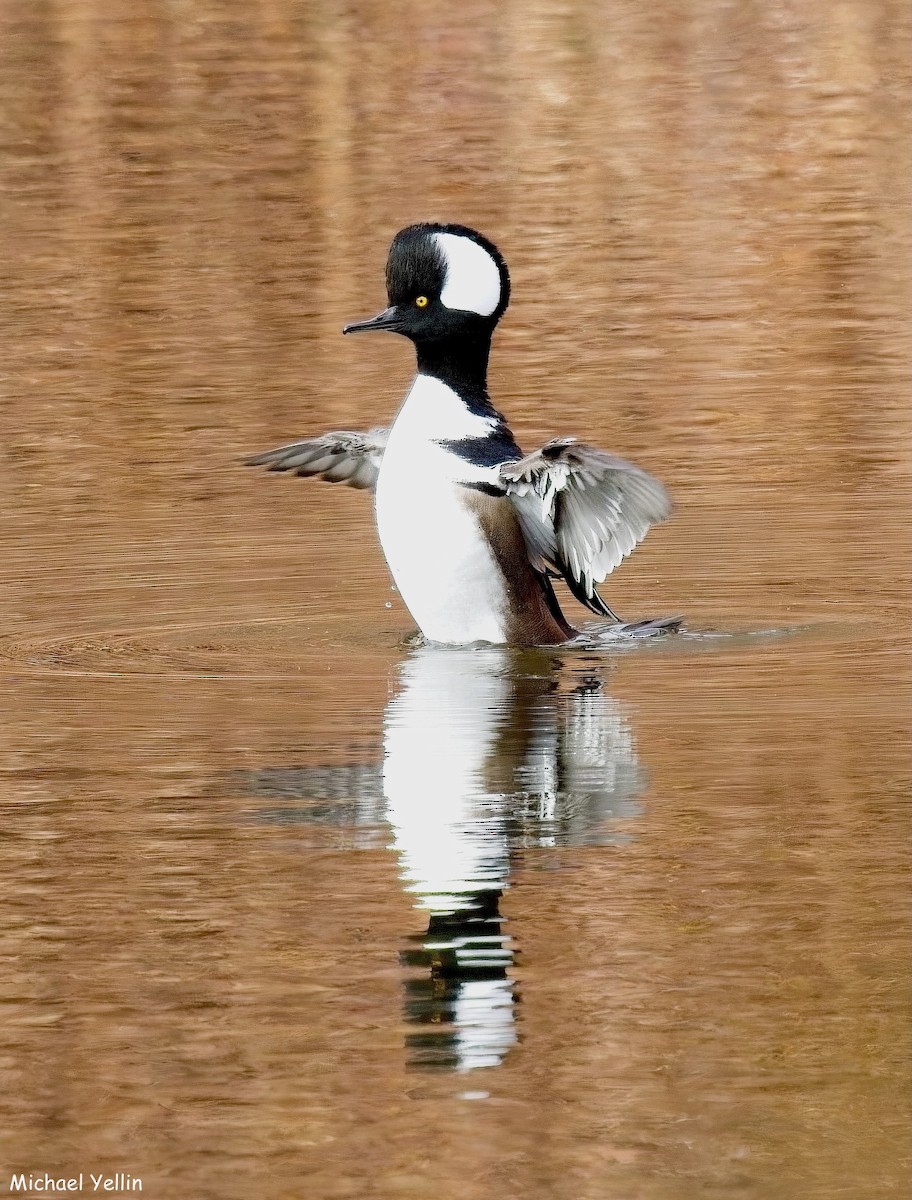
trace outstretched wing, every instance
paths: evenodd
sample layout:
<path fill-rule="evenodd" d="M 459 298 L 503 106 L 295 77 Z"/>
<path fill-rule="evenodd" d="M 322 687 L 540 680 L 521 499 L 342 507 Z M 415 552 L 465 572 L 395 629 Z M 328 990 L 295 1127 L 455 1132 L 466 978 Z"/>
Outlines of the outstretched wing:
<path fill-rule="evenodd" d="M 388 428 L 374 428 L 366 433 L 339 431 L 282 446 L 246 459 L 245 466 L 264 466 L 273 471 L 289 471 L 304 477 L 316 476 L 333 483 L 342 482 L 359 489 L 374 489 L 389 433 Z"/>
<path fill-rule="evenodd" d="M 517 512 L 530 556 L 537 569 L 564 576 L 575 597 L 599 615 L 612 615 L 595 589 L 644 538 L 650 526 L 666 519 L 671 513 L 671 500 L 662 484 L 646 472 L 623 459 L 568 438 L 560 438 L 516 462 L 502 464 L 498 473 Z"/>

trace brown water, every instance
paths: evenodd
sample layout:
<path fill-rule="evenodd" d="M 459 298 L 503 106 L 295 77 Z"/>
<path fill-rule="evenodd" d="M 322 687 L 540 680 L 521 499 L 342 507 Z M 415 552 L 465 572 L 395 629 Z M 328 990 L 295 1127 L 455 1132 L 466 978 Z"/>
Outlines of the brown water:
<path fill-rule="evenodd" d="M 334 4 L 296 0 L 8 0 L 0 6 L 2 429 L 2 919 L 0 1175 L 127 1171 L 154 1197 L 686 1200 L 696 1196 L 872 1200 L 906 1194 L 908 1095 L 909 472 L 907 16 L 899 0 L 696 0 Z M 241 470 L 239 456 L 309 432 L 388 421 L 410 377 L 409 347 L 395 338 L 342 342 L 341 323 L 379 308 L 387 240 L 404 223 L 431 218 L 474 223 L 500 243 L 512 267 L 515 302 L 496 341 L 493 387 L 526 447 L 569 432 L 638 460 L 668 483 L 678 507 L 604 590 L 625 617 L 685 612 L 691 635 L 625 652 L 437 654 L 403 645 L 410 621 L 390 588 L 365 495 Z"/>

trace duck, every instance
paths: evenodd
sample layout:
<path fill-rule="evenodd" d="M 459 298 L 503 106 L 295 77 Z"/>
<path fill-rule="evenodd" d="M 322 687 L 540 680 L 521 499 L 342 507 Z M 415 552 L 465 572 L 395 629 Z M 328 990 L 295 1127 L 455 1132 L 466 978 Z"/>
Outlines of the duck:
<path fill-rule="evenodd" d="M 558 437 L 523 455 L 505 417 L 490 400 L 487 377 L 492 338 L 510 302 L 510 275 L 503 255 L 486 236 L 462 224 L 423 222 L 401 229 L 392 240 L 386 264 L 387 307 L 373 317 L 344 325 L 343 334 L 389 331 L 409 339 L 415 347 L 417 371 L 392 425 L 361 431 L 338 430 L 286 444 L 245 459 L 248 465 L 373 491 L 379 541 L 398 593 L 427 642 L 450 646 L 489 644 L 521 647 L 559 645 L 578 636 L 556 598 L 553 581 L 563 578 L 573 597 L 595 615 L 621 622 L 597 589 L 642 540 L 650 528 L 670 517 L 672 506 L 666 487 L 642 467 L 570 436 Z"/>

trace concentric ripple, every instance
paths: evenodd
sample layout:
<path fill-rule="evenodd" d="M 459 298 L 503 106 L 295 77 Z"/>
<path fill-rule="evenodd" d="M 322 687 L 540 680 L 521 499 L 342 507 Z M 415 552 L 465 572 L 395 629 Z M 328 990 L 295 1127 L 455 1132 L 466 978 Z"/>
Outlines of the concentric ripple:
<path fill-rule="evenodd" d="M 223 677 L 265 679 L 298 678 L 313 655 L 336 649 L 341 642 L 352 644 L 350 620 L 323 616 L 311 620 L 289 617 L 273 617 L 247 621 L 189 621 L 134 627 L 128 629 L 6 637 L 0 641 L 0 669 L 97 677 L 141 676 L 148 677 Z M 383 639 L 376 649 L 387 649 L 396 643 L 395 633 Z"/>

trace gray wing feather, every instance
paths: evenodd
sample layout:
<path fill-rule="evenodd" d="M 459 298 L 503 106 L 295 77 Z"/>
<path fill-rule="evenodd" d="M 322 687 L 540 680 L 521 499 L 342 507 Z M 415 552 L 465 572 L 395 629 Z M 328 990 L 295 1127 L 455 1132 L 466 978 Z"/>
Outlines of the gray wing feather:
<path fill-rule="evenodd" d="M 327 433 L 317 437 L 281 446 L 246 459 L 245 466 L 264 466 L 273 471 L 288 471 L 304 477 L 317 476 L 328 482 L 343 482 L 357 489 L 371 489 L 375 487 L 383 454 L 389 434 L 389 428 L 375 428 L 365 433 L 342 431 Z"/>
<path fill-rule="evenodd" d="M 648 473 L 621 458 L 570 439 L 556 439 L 526 458 L 500 466 L 500 477 L 517 512 L 530 556 L 536 568 L 563 575 L 580 587 L 591 600 L 597 583 L 603 581 L 645 536 L 650 526 L 666 519 L 671 513 L 671 502 L 663 485 Z"/>

